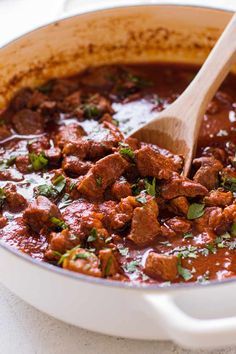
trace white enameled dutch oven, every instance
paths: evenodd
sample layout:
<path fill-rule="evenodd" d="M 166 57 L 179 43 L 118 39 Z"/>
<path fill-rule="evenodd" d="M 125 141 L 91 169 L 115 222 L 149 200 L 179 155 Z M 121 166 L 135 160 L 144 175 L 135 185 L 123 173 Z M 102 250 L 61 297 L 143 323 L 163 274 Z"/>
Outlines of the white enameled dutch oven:
<path fill-rule="evenodd" d="M 17 295 L 38 309 L 68 323 L 101 333 L 130 338 L 158 340 L 171 339 L 182 345 L 190 347 L 215 347 L 236 344 L 236 280 L 226 280 L 205 285 L 194 284 L 186 285 L 176 285 L 171 287 L 149 286 L 108 281 L 78 274 L 60 269 L 48 264 L 36 261 L 0 242 L 0 281 Z M 85 13 L 52 23 L 27 34 L 0 49 L 0 108 L 4 106 L 16 90 L 24 86 L 35 86 L 53 77 L 75 74 L 88 66 L 113 63 L 167 61 L 201 64 L 232 15 L 227 11 L 196 7 L 157 5 L 124 6 Z"/>

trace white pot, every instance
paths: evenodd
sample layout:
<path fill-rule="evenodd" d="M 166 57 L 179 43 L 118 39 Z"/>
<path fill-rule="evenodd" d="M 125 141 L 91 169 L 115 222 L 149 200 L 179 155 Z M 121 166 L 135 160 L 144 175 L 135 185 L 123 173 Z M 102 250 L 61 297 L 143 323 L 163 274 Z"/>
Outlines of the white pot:
<path fill-rule="evenodd" d="M 172 339 L 187 347 L 216 347 L 225 345 L 236 344 L 236 303 L 235 299 L 236 281 L 232 280 L 212 283 L 208 285 L 176 285 L 168 288 L 127 284 L 89 277 L 60 269 L 45 263 L 38 262 L 0 242 L 0 281 L 21 298 L 42 311 L 68 323 L 101 333 L 137 339 Z M 141 5 L 121 7 L 92 12 L 68 18 L 45 26 L 27 34 L 0 49 L 0 107 L 4 107 L 15 91 L 26 85 L 35 86 L 53 77 L 74 74 L 88 66 L 113 63 L 164 61 L 192 63 L 202 63 L 232 14 L 226 11 L 196 7 L 176 6 Z"/>

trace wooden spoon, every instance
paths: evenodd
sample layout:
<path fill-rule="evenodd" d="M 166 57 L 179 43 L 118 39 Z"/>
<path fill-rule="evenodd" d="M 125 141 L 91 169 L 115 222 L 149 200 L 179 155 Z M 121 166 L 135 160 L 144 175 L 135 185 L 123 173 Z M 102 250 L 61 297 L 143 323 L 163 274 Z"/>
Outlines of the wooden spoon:
<path fill-rule="evenodd" d="M 187 177 L 195 151 L 197 140 L 202 119 L 206 110 L 208 104 L 229 72 L 236 56 L 236 12 L 203 65 L 194 79 L 187 88 L 177 99 L 174 103 L 169 106 L 149 122 L 136 130 L 132 131 L 130 135 L 137 138 L 142 141 L 155 144 L 167 149 L 174 153 L 185 156 L 185 160 L 183 174 Z"/>

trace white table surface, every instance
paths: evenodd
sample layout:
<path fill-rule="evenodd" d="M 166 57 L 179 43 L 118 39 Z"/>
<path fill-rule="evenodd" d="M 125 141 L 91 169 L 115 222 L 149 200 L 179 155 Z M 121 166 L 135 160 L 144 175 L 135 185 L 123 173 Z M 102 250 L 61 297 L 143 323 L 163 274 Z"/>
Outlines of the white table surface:
<path fill-rule="evenodd" d="M 21 300 L 0 284 L 0 354 L 91 354 L 133 354 L 131 353 L 140 354 L 170 354 L 195 353 L 236 354 L 236 347 L 222 350 L 206 351 L 191 351 L 182 349 L 170 342 L 139 341 L 110 337 L 90 332 L 65 324 L 46 315 L 38 311 Z M 63 0 L 0 0 L 0 45 L 13 38 L 16 34 L 20 34 L 54 18 L 62 15 L 62 7 L 69 13 L 73 13 L 74 9 L 79 5 L 79 11 L 81 11 L 86 7 L 97 5 L 101 5 L 112 0 L 68 0 L 65 5 Z M 185 3 L 203 4 L 216 5 L 220 7 L 224 6 L 236 10 L 236 0 L 196 0 L 191 1 L 186 0 Z M 119 0 L 120 3 L 125 3 L 125 0 Z M 179 2 L 174 0 L 171 2 Z M 27 12 L 27 16 L 23 15 Z M 165 2 L 165 0 L 159 2 Z"/>

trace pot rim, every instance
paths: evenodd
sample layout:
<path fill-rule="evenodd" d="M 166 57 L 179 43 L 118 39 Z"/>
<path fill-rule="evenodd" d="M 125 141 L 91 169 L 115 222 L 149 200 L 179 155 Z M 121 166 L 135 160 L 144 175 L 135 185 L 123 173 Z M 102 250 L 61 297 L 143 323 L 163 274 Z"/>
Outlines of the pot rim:
<path fill-rule="evenodd" d="M 174 283 L 169 286 L 165 286 L 161 284 L 150 284 L 134 282 L 126 282 L 103 279 L 90 276 L 63 269 L 51 264 L 35 259 L 28 255 L 21 252 L 12 246 L 9 245 L 0 239 L 0 249 L 2 248 L 6 251 L 26 262 L 27 262 L 34 266 L 42 268 L 42 269 L 50 272 L 54 272 L 60 276 L 68 277 L 74 280 L 79 280 L 86 283 L 115 288 L 142 291 L 153 291 L 164 292 L 175 291 L 179 289 L 198 288 L 228 284 L 231 283 L 236 282 L 236 277 L 222 280 L 213 280 L 206 283 Z M 143 1 L 137 4 L 131 2 L 126 4 L 120 5 L 118 3 L 111 5 L 107 4 L 99 8 L 86 9 L 85 11 L 70 15 L 70 14 L 63 16 L 56 20 L 45 22 L 47 23 L 41 25 L 34 29 L 25 32 L 6 43 L 0 47 L 0 56 L 1 54 L 1 50 L 24 37 L 55 23 L 59 22 L 63 22 L 75 17 L 83 16 L 88 14 L 110 10 L 117 8 L 121 9 L 131 7 L 153 6 L 176 7 L 184 7 L 196 9 L 206 9 L 218 12 L 226 12 L 230 13 L 234 11 L 232 10 L 207 5 L 203 5 L 180 3 L 177 4 L 170 1 L 167 3 L 156 3 L 152 1 L 148 3 Z"/>

